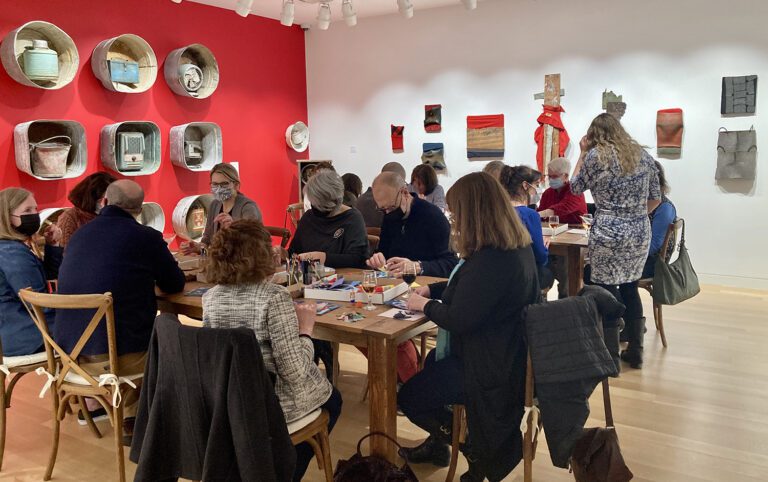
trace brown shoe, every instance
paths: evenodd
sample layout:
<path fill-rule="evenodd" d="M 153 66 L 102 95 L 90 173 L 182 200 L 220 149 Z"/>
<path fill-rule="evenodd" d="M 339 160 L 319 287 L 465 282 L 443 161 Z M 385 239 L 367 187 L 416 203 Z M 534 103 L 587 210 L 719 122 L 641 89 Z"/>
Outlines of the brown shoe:
<path fill-rule="evenodd" d="M 132 443 L 133 436 L 135 423 L 135 417 L 128 417 L 123 420 L 123 429 L 122 442 L 123 446 L 130 447 Z"/>

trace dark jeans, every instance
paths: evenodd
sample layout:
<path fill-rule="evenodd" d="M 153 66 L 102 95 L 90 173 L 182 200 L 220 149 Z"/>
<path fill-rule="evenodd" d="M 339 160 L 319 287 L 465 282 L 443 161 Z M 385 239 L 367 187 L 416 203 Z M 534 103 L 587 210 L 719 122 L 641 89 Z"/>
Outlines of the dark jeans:
<path fill-rule="evenodd" d="M 441 427 L 451 428 L 452 414 L 445 406 L 455 404 L 463 404 L 465 400 L 463 381 L 463 368 L 461 360 L 455 356 L 449 356 L 439 361 L 435 361 L 435 349 L 427 355 L 423 369 L 415 375 L 402 386 L 398 394 L 398 404 L 400 408 L 410 421 L 431 434 L 437 434 Z"/>
<path fill-rule="evenodd" d="M 312 459 L 315 455 L 311 446 L 308 442 L 303 442 L 295 447 L 297 456 L 296 465 L 293 480 L 300 481 L 303 477 Z M 329 413 L 329 420 L 328 429 L 330 433 L 335 425 L 341 412 L 342 404 L 342 398 L 340 392 L 334 387 L 330 398 L 320 407 L 326 409 Z"/>
<path fill-rule="evenodd" d="M 638 289 L 638 280 L 618 285 L 608 285 L 597 283 L 592 283 L 590 279 L 591 269 L 589 265 L 584 268 L 584 280 L 585 284 L 593 284 L 604 288 L 613 294 L 618 301 L 624 304 L 626 308 L 623 316 L 624 320 L 637 320 L 643 317 L 643 308 Z"/>

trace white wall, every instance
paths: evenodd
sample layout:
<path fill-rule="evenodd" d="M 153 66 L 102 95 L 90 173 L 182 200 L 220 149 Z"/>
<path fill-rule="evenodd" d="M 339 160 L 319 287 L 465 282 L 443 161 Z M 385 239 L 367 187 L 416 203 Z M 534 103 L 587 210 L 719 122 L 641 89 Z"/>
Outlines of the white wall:
<path fill-rule="evenodd" d="M 686 126 L 681 160 L 662 160 L 672 187 L 671 197 L 688 223 L 688 244 L 694 264 L 704 282 L 768 289 L 768 257 L 763 249 L 768 238 L 767 165 L 759 159 L 757 182 L 719 186 L 714 179 L 718 128 L 747 129 L 753 125 L 757 131 L 759 158 L 768 156 L 768 124 L 761 120 L 768 112 L 768 35 L 764 26 L 768 16 L 768 1 L 746 0 L 732 4 L 714 0 L 485 0 L 472 12 L 465 11 L 458 2 L 456 6 L 419 11 L 411 21 L 395 15 L 362 19 L 353 30 L 335 22 L 328 31 L 309 31 L 307 46 L 308 101 L 312 159 L 333 159 L 340 173 L 355 172 L 368 184 L 386 161 L 398 160 L 409 170 L 419 163 L 422 142 L 444 142 L 449 173 L 440 179 L 446 189 L 459 177 L 485 165 L 466 160 L 466 115 L 505 113 L 506 130 L 506 163 L 535 165 L 535 145 L 532 139 L 542 104 L 531 96 L 543 90 L 544 74 L 562 73 L 564 124 L 576 143 L 595 115 L 601 112 L 601 95 L 605 87 L 623 95 L 628 108 L 622 123 L 639 142 L 655 148 L 655 119 L 658 108 L 682 107 Z M 719 113 L 721 76 L 759 74 L 757 116 L 723 119 Z M 423 105 L 433 103 L 443 104 L 443 133 L 427 134 L 423 128 Z M 391 152 L 389 124 L 405 125 L 405 153 L 395 154 Z M 579 148 L 573 141 L 568 156 L 575 160 Z"/>

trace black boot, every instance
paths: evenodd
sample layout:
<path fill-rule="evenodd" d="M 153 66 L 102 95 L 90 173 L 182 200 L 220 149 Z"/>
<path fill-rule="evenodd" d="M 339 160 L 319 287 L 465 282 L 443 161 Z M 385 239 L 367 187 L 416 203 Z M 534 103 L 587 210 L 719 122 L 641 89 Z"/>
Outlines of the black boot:
<path fill-rule="evenodd" d="M 643 343 L 646 319 L 644 317 L 634 320 L 628 321 L 624 331 L 627 331 L 629 344 L 626 350 L 622 351 L 621 355 L 621 359 L 627 363 L 633 368 L 638 369 L 642 368 L 643 358 Z"/>
<path fill-rule="evenodd" d="M 450 444 L 445 441 L 444 437 L 431 435 L 421 444 L 412 448 L 401 448 L 399 454 L 410 463 L 430 463 L 439 467 L 447 467 L 450 462 Z"/>

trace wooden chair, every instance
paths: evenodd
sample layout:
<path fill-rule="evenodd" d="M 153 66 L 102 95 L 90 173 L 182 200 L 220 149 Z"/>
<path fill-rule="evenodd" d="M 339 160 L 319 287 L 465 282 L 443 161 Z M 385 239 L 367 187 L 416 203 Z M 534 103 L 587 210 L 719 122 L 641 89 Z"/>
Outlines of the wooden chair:
<path fill-rule="evenodd" d="M 457 466 L 459 452 L 461 444 L 465 443 L 467 430 L 465 405 L 459 404 L 454 404 L 453 407 L 452 430 L 451 453 L 448 472 L 446 478 L 446 482 L 452 482 L 454 479 Z"/>
<path fill-rule="evenodd" d="M 2 348 L 2 344 L 0 341 L 0 359 L 2 362 L 0 369 L 0 471 L 2 467 L 6 435 L 6 411 L 11 405 L 11 400 L 13 391 L 20 378 L 28 373 L 33 372 L 38 368 L 47 366 L 47 352 L 42 352 L 30 355 L 7 357 L 3 356 Z M 6 380 L 8 383 L 6 387 Z"/>
<path fill-rule="evenodd" d="M 678 246 L 677 242 L 678 234 L 682 228 L 684 221 L 682 218 L 678 218 L 673 222 L 669 226 L 659 253 L 659 259 L 667 260 L 671 258 Z M 653 302 L 653 312 L 656 328 L 661 337 L 663 346 L 665 349 L 668 345 L 663 325 L 663 318 L 662 305 Z M 653 278 L 644 278 L 638 281 L 638 287 L 646 290 L 653 297 Z M 672 246 L 672 252 L 668 251 L 672 239 L 676 242 Z"/>
<path fill-rule="evenodd" d="M 329 416 L 328 412 L 323 409 L 318 409 L 308 415 L 300 419 L 288 424 L 288 431 L 294 446 L 304 442 L 308 443 L 312 446 L 319 468 L 324 471 L 326 482 L 333 482 L 333 470 L 328 430 Z"/>
<path fill-rule="evenodd" d="M 42 334 L 47 356 L 47 371 L 38 371 L 48 377 L 44 391 L 49 385 L 52 389 L 53 409 L 53 445 L 44 480 L 50 480 L 55 463 L 59 444 L 60 423 L 67 413 L 70 400 L 76 399 L 81 408 L 85 407 L 84 397 L 88 397 L 99 403 L 106 411 L 114 430 L 119 482 L 125 482 L 125 472 L 122 439 L 123 409 L 120 403 L 122 396 L 121 384 L 126 384 L 135 386 L 134 382 L 142 378 L 144 373 L 117 376 L 120 372 L 116 344 L 116 337 L 112 297 L 111 293 L 87 295 L 59 295 L 38 293 L 28 289 L 21 289 L 19 296 Z M 44 308 L 61 309 L 87 309 L 96 311 L 72 351 L 68 353 L 54 341 L 48 329 Z M 108 352 L 110 373 L 96 376 L 87 372 L 78 364 L 77 359 L 85 345 L 89 341 L 102 319 L 105 320 L 108 342 Z M 91 419 L 89 426 L 100 436 Z"/>
<path fill-rule="evenodd" d="M 291 237 L 291 232 L 287 228 L 283 228 L 270 226 L 265 226 L 265 228 L 269 233 L 273 237 L 277 237 L 281 239 L 280 246 L 286 249 Z"/>
<path fill-rule="evenodd" d="M 304 210 L 304 203 L 295 203 L 287 206 L 286 211 L 286 219 L 284 223 L 284 227 L 287 228 L 287 225 L 289 218 L 295 230 L 297 227 L 299 221 L 303 214 Z"/>
<path fill-rule="evenodd" d="M 378 236 L 372 235 L 367 235 L 367 236 L 370 252 L 373 253 L 377 251 L 379 245 L 380 239 Z"/>
<path fill-rule="evenodd" d="M 381 228 L 373 227 L 366 227 L 367 234 L 370 236 L 375 236 L 380 237 L 381 233 Z"/>

